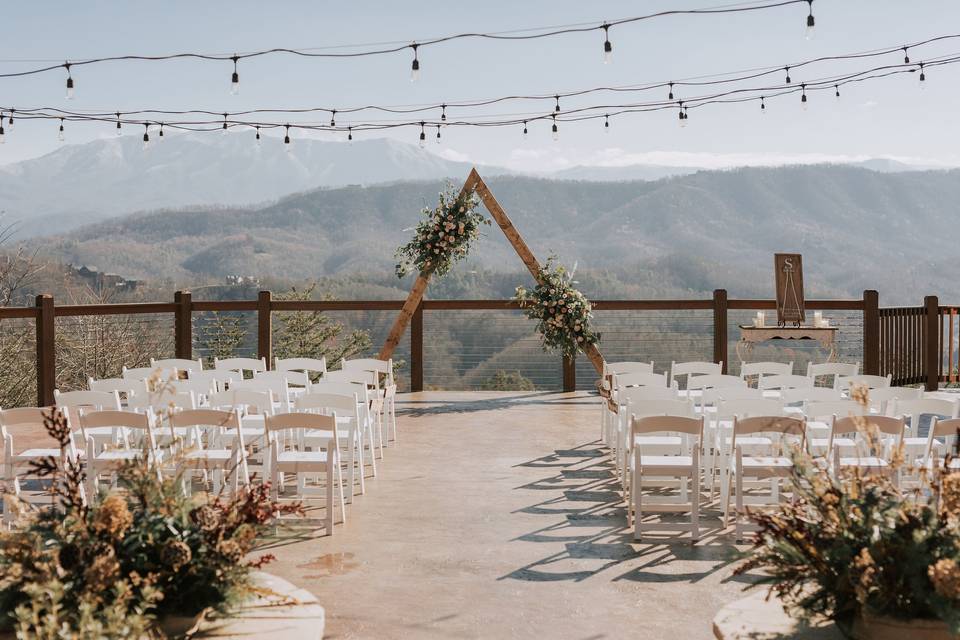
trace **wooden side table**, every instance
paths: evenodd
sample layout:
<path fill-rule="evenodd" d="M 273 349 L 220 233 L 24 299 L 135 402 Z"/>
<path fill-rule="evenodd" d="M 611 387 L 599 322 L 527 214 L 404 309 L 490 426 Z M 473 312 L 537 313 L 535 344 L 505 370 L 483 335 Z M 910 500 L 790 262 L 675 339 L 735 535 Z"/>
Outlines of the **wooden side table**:
<path fill-rule="evenodd" d="M 745 360 L 745 354 L 748 358 L 755 344 L 772 340 L 814 340 L 820 343 L 824 348 L 829 349 L 828 362 L 833 361 L 836 355 L 836 337 L 839 327 L 785 327 L 769 326 L 759 327 L 751 325 L 739 325 L 740 331 L 740 339 L 736 347 L 736 353 L 742 364 Z"/>

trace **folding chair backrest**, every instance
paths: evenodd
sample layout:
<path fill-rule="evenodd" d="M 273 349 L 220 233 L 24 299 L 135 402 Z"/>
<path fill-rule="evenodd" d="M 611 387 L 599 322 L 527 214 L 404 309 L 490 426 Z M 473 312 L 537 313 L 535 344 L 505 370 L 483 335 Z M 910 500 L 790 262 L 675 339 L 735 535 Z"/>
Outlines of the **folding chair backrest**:
<path fill-rule="evenodd" d="M 703 417 L 696 418 L 676 416 L 658 416 L 636 417 L 631 419 L 631 442 L 636 435 L 664 432 L 681 433 L 696 436 L 698 443 L 702 438 L 704 421 Z"/>
<path fill-rule="evenodd" d="M 960 418 L 960 401 L 941 398 L 921 398 L 912 400 L 896 400 L 892 403 L 890 412 L 896 416 L 911 415 L 910 426 L 910 434 L 918 437 L 921 420 L 924 415 L 948 418 Z"/>
<path fill-rule="evenodd" d="M 623 388 L 618 390 L 618 402 L 622 405 L 635 404 L 651 400 L 675 400 L 679 399 L 676 389 L 663 386 L 640 386 Z"/>
<path fill-rule="evenodd" d="M 279 403 L 279 411 L 287 413 L 290 409 L 290 405 L 289 388 L 284 377 L 267 377 L 265 378 L 256 378 L 239 381 L 231 385 L 231 389 L 244 389 L 271 393 L 275 402 Z"/>
<path fill-rule="evenodd" d="M 786 363 L 782 363 L 766 361 L 767 362 L 743 363 L 741 366 L 740 376 L 745 379 L 749 377 L 757 376 L 759 378 L 769 375 L 788 375 L 792 374 L 793 368 L 793 361 Z"/>
<path fill-rule="evenodd" d="M 5 448 L 10 447 L 10 451 L 5 452 L 5 455 L 10 456 L 32 447 L 42 446 L 44 448 L 59 446 L 47 432 L 44 425 L 44 416 L 50 416 L 52 412 L 61 411 L 56 407 L 23 407 L 0 410 L 0 432 Z M 13 441 L 14 437 L 26 439 L 30 442 L 29 447 L 17 446 Z M 67 455 L 75 456 L 76 452 L 72 440 L 67 451 L 62 452 Z M 42 444 L 38 444 L 38 438 L 42 438 Z"/>
<path fill-rule="evenodd" d="M 353 382 L 373 385 L 376 375 L 374 372 L 358 370 L 340 370 L 336 371 L 328 371 L 324 376 L 323 380 L 331 382 Z"/>
<path fill-rule="evenodd" d="M 884 388 L 869 389 L 868 400 L 871 409 L 886 415 L 890 415 L 894 404 L 893 400 L 918 400 L 922 398 L 923 394 L 923 389 L 918 387 L 888 387 Z"/>
<path fill-rule="evenodd" d="M 214 358 L 214 369 L 221 370 L 236 371 L 242 375 L 247 371 L 251 371 L 251 376 L 257 372 L 266 371 L 267 367 L 265 358 L 256 359 L 252 358 L 237 357 L 221 359 Z"/>
<path fill-rule="evenodd" d="M 315 393 L 304 394 L 295 401 L 295 406 L 298 411 L 320 410 L 326 413 L 333 412 L 341 416 L 351 416 L 356 417 L 356 413 L 358 408 L 358 400 L 355 394 Z"/>
<path fill-rule="evenodd" d="M 197 396 L 198 402 L 201 402 L 212 393 L 216 391 L 216 383 L 212 380 L 190 379 L 172 381 L 169 383 L 172 389 L 177 393 L 193 392 Z"/>
<path fill-rule="evenodd" d="M 118 378 L 110 378 L 98 380 L 88 377 L 88 388 L 90 391 L 113 392 L 115 391 L 127 397 L 136 394 L 144 393 L 147 391 L 146 382 L 141 380 Z"/>
<path fill-rule="evenodd" d="M 892 380 L 892 373 L 886 376 L 870 375 L 860 374 L 862 375 L 844 376 L 839 376 L 837 380 L 837 388 L 843 391 L 848 391 L 853 385 L 865 386 L 869 389 L 874 389 L 889 388 Z"/>
<path fill-rule="evenodd" d="M 254 379 L 259 380 L 285 380 L 288 387 L 292 385 L 308 388 L 311 384 L 310 376 L 306 372 L 289 370 L 287 371 L 275 371 L 259 372 L 254 375 Z"/>
<path fill-rule="evenodd" d="M 109 392 L 103 391 L 79 391 L 61 392 L 56 388 L 54 392 L 55 404 L 67 412 L 72 423 L 76 424 L 81 414 L 91 411 L 110 410 L 118 411 L 122 408 L 118 391 Z"/>
<path fill-rule="evenodd" d="M 783 414 L 783 404 L 779 399 L 761 398 L 748 398 L 750 399 L 728 400 L 724 399 L 717 405 L 717 419 L 725 418 L 730 419 L 735 417 L 746 418 L 757 416 L 779 416 Z"/>
<path fill-rule="evenodd" d="M 786 404 L 791 404 L 801 402 L 808 402 L 837 401 L 843 400 L 843 394 L 838 390 L 832 388 L 812 387 L 793 388 L 789 388 L 781 390 L 781 399 Z"/>
<path fill-rule="evenodd" d="M 941 419 L 934 417 L 931 423 L 930 429 L 928 433 L 925 457 L 927 460 L 931 460 L 934 441 L 937 437 L 944 439 L 945 448 L 941 450 L 942 455 L 951 452 L 956 455 L 956 449 L 958 440 L 958 434 L 960 434 L 960 418 Z"/>
<path fill-rule="evenodd" d="M 341 360 L 341 370 L 355 370 L 375 372 L 381 374 L 388 375 L 392 373 L 393 367 L 392 359 L 387 360 L 383 360 L 372 358 L 362 358 L 349 360 L 345 358 Z"/>
<path fill-rule="evenodd" d="M 761 399 L 763 395 L 761 390 L 755 388 L 744 386 L 732 387 L 715 387 L 704 389 L 701 396 L 700 401 L 701 409 L 710 406 L 715 406 L 722 400 L 728 401 L 732 400 Z"/>
<path fill-rule="evenodd" d="M 128 408 L 138 410 L 151 409 L 156 412 L 165 414 L 174 411 L 197 408 L 196 397 L 194 392 L 172 393 L 165 389 L 164 391 L 134 396 L 128 400 Z"/>
<path fill-rule="evenodd" d="M 903 437 L 905 426 L 905 420 L 901 417 L 897 418 L 886 416 L 869 415 L 860 417 L 866 424 L 869 429 L 873 425 L 883 434 L 895 436 L 898 440 Z M 858 433 L 858 418 L 854 417 L 841 417 L 837 416 L 834 422 L 833 429 L 834 433 Z"/>
<path fill-rule="evenodd" d="M 716 388 L 739 387 L 745 387 L 746 383 L 743 379 L 737 376 L 718 374 L 707 374 L 690 377 L 687 382 L 687 389 L 701 389 Z"/>
<path fill-rule="evenodd" d="M 170 370 L 174 370 L 186 372 L 195 371 L 199 371 L 203 369 L 202 359 L 193 360 L 177 358 L 170 358 L 158 360 L 151 358 L 150 363 L 152 368 L 160 368 Z"/>
<path fill-rule="evenodd" d="M 327 363 L 325 357 L 319 358 L 294 357 L 296 358 L 275 359 L 275 365 L 274 369 L 278 371 L 297 371 L 321 373 L 327 372 Z"/>
<path fill-rule="evenodd" d="M 163 381 L 169 380 L 175 377 L 177 371 L 170 369 L 160 369 L 152 367 L 146 367 L 128 368 L 124 366 L 121 373 L 121 377 L 125 379 L 136 380 L 147 380 L 153 378 L 158 378 Z"/>
<path fill-rule="evenodd" d="M 242 373 L 230 370 L 219 370 L 210 369 L 206 370 L 201 370 L 189 371 L 186 378 L 191 381 L 206 382 L 213 384 L 216 390 L 223 390 L 233 383 L 242 379 Z"/>
<path fill-rule="evenodd" d="M 339 450 L 339 440 L 336 425 L 336 416 L 302 412 L 294 413 L 281 413 L 265 417 L 265 425 L 268 438 L 272 440 L 274 435 L 278 435 L 285 431 L 302 429 L 327 431 L 331 432 L 331 441 L 330 445 L 331 450 Z"/>
<path fill-rule="evenodd" d="M 757 415 L 749 417 L 743 417 L 735 416 L 733 430 L 734 435 L 765 433 L 776 433 L 804 437 L 806 429 L 806 422 L 804 418 L 800 418 L 777 415 Z"/>
<path fill-rule="evenodd" d="M 274 407 L 272 399 L 272 394 L 268 391 L 257 391 L 252 389 L 233 388 L 211 394 L 208 401 L 211 408 L 228 410 L 241 409 L 246 413 L 252 413 L 270 415 L 274 414 Z"/>
<path fill-rule="evenodd" d="M 653 362 L 631 361 L 621 361 L 623 362 L 604 363 L 604 376 L 609 375 L 616 375 L 630 373 L 653 373 Z"/>
<path fill-rule="evenodd" d="M 805 388 L 814 387 L 813 379 L 805 376 L 794 375 L 790 375 L 773 375 L 760 378 L 758 382 L 758 388 L 765 390 L 780 389 Z"/>
<path fill-rule="evenodd" d="M 833 416 L 844 417 L 865 415 L 866 409 L 856 401 L 850 400 L 835 400 L 833 401 L 811 401 L 804 403 L 803 412 L 808 420 L 814 420 L 818 418 L 828 418 Z"/>
<path fill-rule="evenodd" d="M 811 378 L 815 383 L 817 378 L 822 377 L 833 377 L 833 382 L 830 386 L 838 388 L 840 377 L 858 375 L 860 371 L 860 363 L 843 363 L 830 362 L 821 364 L 808 363 L 807 377 Z"/>
<path fill-rule="evenodd" d="M 240 429 L 240 415 L 238 410 L 203 409 L 189 409 L 172 414 L 169 419 L 169 423 L 172 428 L 199 427 L 215 427 L 223 429 Z"/>
<path fill-rule="evenodd" d="M 677 378 L 681 376 L 685 377 L 687 385 L 686 388 L 690 388 L 689 385 L 691 379 L 696 376 L 701 375 L 721 374 L 723 367 L 722 363 L 716 363 L 700 361 L 680 362 L 680 363 L 673 361 L 671 365 L 669 373 L 669 384 L 672 386 L 678 383 Z"/>
<path fill-rule="evenodd" d="M 669 400 L 644 400 L 628 406 L 628 414 L 634 417 L 653 416 L 665 416 L 686 417 L 693 418 L 695 415 L 695 409 L 692 399 L 677 399 Z"/>
<path fill-rule="evenodd" d="M 613 389 L 618 389 L 627 387 L 646 386 L 651 386 L 668 387 L 667 382 L 667 377 L 665 374 L 648 372 L 629 372 L 631 373 L 614 374 L 613 381 Z"/>
<path fill-rule="evenodd" d="M 154 431 L 155 425 L 155 414 L 149 409 L 142 413 L 132 411 L 116 410 L 109 410 L 93 411 L 82 414 L 78 419 L 82 434 L 86 429 L 107 427 L 114 428 L 124 428 L 135 432 L 132 441 L 147 445 L 152 459 L 156 460 L 157 448 Z"/>

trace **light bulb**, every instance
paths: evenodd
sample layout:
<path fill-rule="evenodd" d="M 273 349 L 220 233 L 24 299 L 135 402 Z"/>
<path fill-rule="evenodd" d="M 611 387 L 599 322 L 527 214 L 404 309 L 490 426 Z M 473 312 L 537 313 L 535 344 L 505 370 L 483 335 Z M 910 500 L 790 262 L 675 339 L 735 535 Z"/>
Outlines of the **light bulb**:
<path fill-rule="evenodd" d="M 838 85 L 835 85 L 835 97 L 838 101 L 840 97 L 840 95 Z"/>
<path fill-rule="evenodd" d="M 68 76 L 66 86 L 66 99 L 71 100 L 73 99 L 75 94 L 74 91 L 74 82 L 73 78 Z"/>
<path fill-rule="evenodd" d="M 687 119 L 688 117 L 685 110 L 681 113 L 680 126 L 681 128 L 685 128 L 687 125 Z"/>
<path fill-rule="evenodd" d="M 904 64 L 909 64 L 910 60 L 907 47 L 903 47 L 902 49 L 904 53 Z"/>
<path fill-rule="evenodd" d="M 284 146 L 285 151 L 289 153 L 291 149 L 291 139 L 289 133 L 289 125 L 285 125 L 285 129 Z"/>
<path fill-rule="evenodd" d="M 761 103 L 760 105 L 761 115 L 763 115 L 766 113 L 765 102 L 764 97 L 761 97 Z"/>
<path fill-rule="evenodd" d="M 412 83 L 418 80 L 420 76 L 420 65 L 418 57 L 418 44 L 411 44 L 414 54 L 414 58 L 411 65 L 411 72 L 410 79 Z"/>
<path fill-rule="evenodd" d="M 257 146 L 259 147 L 261 143 L 260 127 L 258 126 L 257 125 L 256 130 L 255 141 Z"/>
<path fill-rule="evenodd" d="M 335 118 L 336 110 L 332 110 L 331 113 L 330 127 L 332 128 L 336 127 Z"/>
<path fill-rule="evenodd" d="M 4 144 L 5 142 L 5 133 L 2 121 L 2 117 L 0 117 L 0 144 Z"/>
<path fill-rule="evenodd" d="M 7 125 L 9 130 L 12 130 L 14 126 L 14 115 L 15 109 L 11 109 L 10 112 Z"/>
<path fill-rule="evenodd" d="M 673 89 L 674 84 L 671 80 L 671 82 L 669 82 L 669 90 L 668 99 L 670 100 L 674 100 L 674 96 Z"/>
<path fill-rule="evenodd" d="M 814 36 L 815 21 L 814 17 L 812 13 L 812 4 L 813 0 L 807 0 L 809 8 L 809 14 L 807 18 L 806 25 L 805 38 L 810 41 Z"/>
<path fill-rule="evenodd" d="M 145 128 L 145 131 L 143 135 L 143 149 L 146 150 L 149 148 L 150 143 L 150 139 L 148 131 Z"/>
<path fill-rule="evenodd" d="M 234 63 L 234 69 L 232 75 L 231 81 L 230 92 L 233 95 L 239 95 L 239 75 L 237 69 L 238 56 L 234 55 L 232 59 Z"/>
<path fill-rule="evenodd" d="M 802 85 L 801 104 L 802 109 L 805 111 L 807 110 L 808 104 L 807 96 L 805 92 L 805 86 Z"/>
<path fill-rule="evenodd" d="M 522 135 L 524 140 L 528 140 L 528 132 L 527 123 L 525 120 L 523 123 L 523 128 Z"/>
<path fill-rule="evenodd" d="M 552 127 L 552 138 L 555 142 L 559 140 L 559 134 L 558 127 L 555 121 L 554 120 Z"/>
<path fill-rule="evenodd" d="M 609 39 L 609 25 L 603 25 L 605 39 L 603 47 L 603 63 L 608 64 L 611 62 L 613 49 L 612 44 Z"/>
<path fill-rule="evenodd" d="M 919 70 L 920 68 L 919 81 L 919 85 L 920 89 L 924 89 L 926 80 L 924 67 L 924 63 L 920 63 Z"/>
<path fill-rule="evenodd" d="M 436 143 L 439 144 L 440 144 L 441 140 L 441 135 L 440 128 L 438 125 L 437 132 L 435 140 L 436 138 Z"/>
<path fill-rule="evenodd" d="M 786 75 L 785 79 L 785 83 L 787 84 L 791 84 L 790 69 L 789 65 L 788 67 L 785 67 L 785 75 Z"/>
<path fill-rule="evenodd" d="M 163 124 L 162 122 L 160 125 L 158 136 L 161 140 L 164 137 Z"/>
<path fill-rule="evenodd" d="M 610 130 L 609 117 L 608 115 L 605 116 L 604 131 L 608 135 Z"/>
<path fill-rule="evenodd" d="M 122 134 L 120 117 L 120 113 L 118 111 L 116 114 L 117 119 L 116 126 L 116 134 L 117 136 L 121 136 Z"/>
<path fill-rule="evenodd" d="M 347 136 L 348 143 L 352 143 L 353 139 L 352 132 L 352 127 L 348 127 L 348 138 Z"/>
<path fill-rule="evenodd" d="M 64 126 L 63 122 L 65 121 L 61 117 L 60 122 L 58 134 L 58 139 L 61 143 L 65 141 L 65 133 Z"/>
<path fill-rule="evenodd" d="M 419 139 L 419 147 L 424 148 L 426 144 L 426 139 L 425 130 L 424 128 L 425 124 L 422 120 L 420 124 L 421 128 Z"/>
<path fill-rule="evenodd" d="M 555 113 L 560 113 L 561 109 L 560 108 L 559 101 L 559 97 L 557 94 L 555 97 Z"/>
<path fill-rule="evenodd" d="M 446 121 L 447 117 L 445 112 L 446 106 L 444 103 L 441 107 L 442 108 L 441 117 L 441 121 Z"/>
<path fill-rule="evenodd" d="M 228 132 L 227 114 L 225 112 L 224 117 L 224 121 L 222 125 L 222 136 L 226 136 Z"/>

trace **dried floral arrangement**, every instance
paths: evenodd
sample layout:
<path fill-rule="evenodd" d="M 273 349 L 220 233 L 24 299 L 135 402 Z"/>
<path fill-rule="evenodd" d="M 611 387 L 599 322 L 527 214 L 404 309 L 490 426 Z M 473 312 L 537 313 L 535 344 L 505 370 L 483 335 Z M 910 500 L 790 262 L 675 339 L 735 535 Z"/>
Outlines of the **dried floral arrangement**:
<path fill-rule="evenodd" d="M 951 459 L 956 459 L 956 451 L 936 466 L 913 469 L 920 477 L 920 487 L 902 490 L 892 478 L 899 471 L 907 471 L 901 446 L 892 453 L 891 474 L 865 473 L 859 466 L 841 470 L 839 475 L 828 473 L 821 463 L 802 451 L 795 451 L 792 483 L 794 498 L 773 511 L 750 513 L 759 528 L 755 544 L 746 562 L 736 570 L 740 574 L 759 569 L 763 583 L 799 618 L 831 618 L 846 635 L 855 632 L 864 619 L 883 618 L 906 621 L 942 620 L 951 634 L 960 634 L 960 471 L 949 468 Z M 867 417 L 857 420 L 857 428 L 873 451 L 882 448 L 879 434 Z M 854 391 L 854 398 L 866 404 L 866 390 Z"/>
<path fill-rule="evenodd" d="M 514 299 L 518 301 L 528 317 L 538 321 L 537 329 L 541 336 L 541 342 L 544 350 L 558 350 L 571 357 L 588 345 L 597 343 L 600 339 L 600 334 L 592 330 L 590 323 L 592 315 L 590 303 L 584 295 L 574 287 L 573 273 L 557 262 L 555 256 L 551 256 L 540 270 L 538 276 L 538 284 L 531 290 L 517 286 Z"/>
<path fill-rule="evenodd" d="M 50 458 L 34 463 L 32 472 L 49 480 L 55 508 L 24 514 L 15 530 L 0 534 L 0 628 L 14 629 L 21 638 L 101 637 L 118 638 L 160 637 L 159 624 L 166 616 L 194 616 L 205 610 L 222 610 L 254 593 L 250 572 L 272 561 L 271 554 L 247 560 L 279 514 L 303 514 L 300 504 L 278 504 L 271 500 L 269 484 L 253 485 L 229 495 L 184 497 L 177 477 L 164 477 L 145 463 L 129 463 L 118 470 L 120 488 L 92 504 L 84 494 L 84 474 L 77 460 Z M 70 438 L 69 422 L 60 410 L 53 410 L 45 419 L 46 431 L 66 449 Z"/>
<path fill-rule="evenodd" d="M 479 200 L 473 192 L 458 193 L 452 185 L 448 185 L 446 190 L 439 193 L 439 202 L 436 207 L 423 209 L 422 218 L 415 230 L 413 238 L 396 251 L 397 264 L 395 268 L 397 276 L 401 278 L 414 271 L 444 276 L 455 263 L 465 258 L 473 242 L 479 237 L 481 226 L 491 224 L 490 219 L 478 211 Z"/>

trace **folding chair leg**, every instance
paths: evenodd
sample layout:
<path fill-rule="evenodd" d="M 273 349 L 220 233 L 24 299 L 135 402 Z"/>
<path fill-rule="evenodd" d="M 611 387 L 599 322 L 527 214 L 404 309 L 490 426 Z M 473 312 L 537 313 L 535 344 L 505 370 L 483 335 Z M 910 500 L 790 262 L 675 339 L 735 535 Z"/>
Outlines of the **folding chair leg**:
<path fill-rule="evenodd" d="M 327 464 L 326 473 L 326 531 L 328 535 L 333 535 L 334 515 L 334 493 L 335 485 L 334 480 L 333 463 L 331 459 Z"/>
<path fill-rule="evenodd" d="M 641 499 L 641 488 L 639 478 L 642 477 L 640 463 L 640 451 L 639 447 L 634 447 L 634 465 L 631 484 L 633 497 L 634 539 L 639 541 L 642 535 L 641 532 L 642 506 Z"/>

